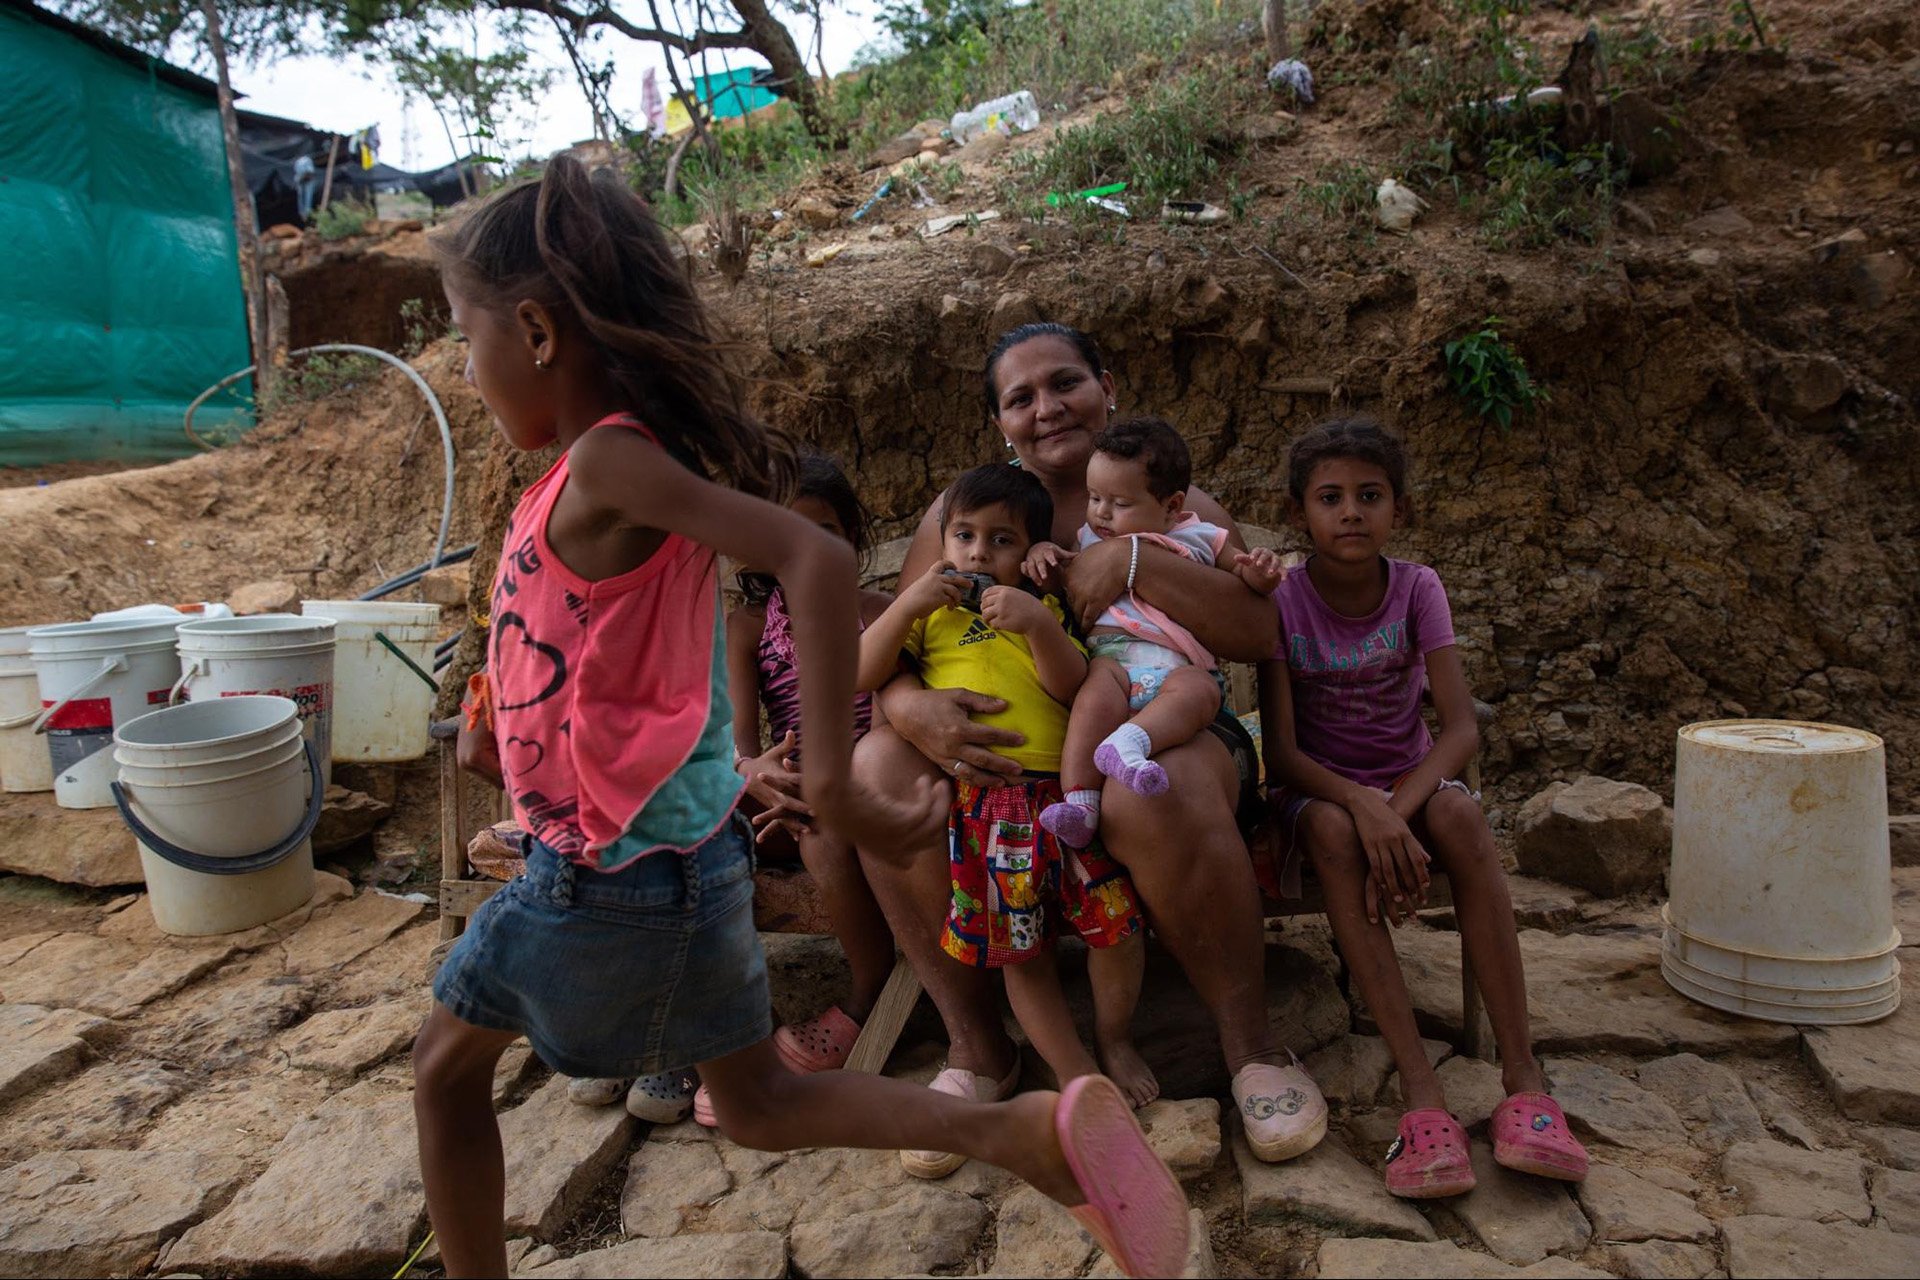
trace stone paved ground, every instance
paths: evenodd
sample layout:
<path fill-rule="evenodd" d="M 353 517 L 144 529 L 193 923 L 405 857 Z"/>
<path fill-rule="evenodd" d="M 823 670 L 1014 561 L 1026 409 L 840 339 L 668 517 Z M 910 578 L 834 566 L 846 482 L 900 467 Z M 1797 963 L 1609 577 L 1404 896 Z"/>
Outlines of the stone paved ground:
<path fill-rule="evenodd" d="M 1497 1071 L 1448 1047 L 1459 1021 L 1456 936 L 1431 922 L 1402 935 L 1409 974 L 1455 1107 L 1474 1130 L 1481 1188 L 1450 1204 L 1415 1206 L 1385 1195 L 1380 1160 L 1397 1118 L 1390 1060 L 1336 986 L 1324 924 L 1289 920 L 1268 956 L 1275 1017 L 1337 1102 L 1326 1145 L 1287 1167 L 1258 1164 L 1219 1107 L 1225 1077 L 1191 997 L 1165 957 L 1156 957 L 1140 1019 L 1147 1049 L 1176 1097 L 1143 1114 L 1154 1141 L 1183 1176 L 1201 1226 L 1189 1274 L 1758 1276 L 1920 1274 L 1920 1008 L 1910 1005 L 1877 1026 L 1804 1032 L 1724 1017 L 1679 999 L 1658 978 L 1655 902 L 1607 900 L 1524 879 L 1517 884 L 1535 1015 L 1551 1076 L 1597 1161 L 1594 1177 L 1576 1192 L 1500 1171 L 1484 1147 L 1484 1119 L 1499 1097 Z M 429 1000 L 424 980 L 436 934 L 432 910 L 324 875 L 312 904 L 248 935 L 193 942 L 159 935 L 141 896 L 65 888 L 30 876 L 0 877 L 0 1274 L 390 1275 L 426 1231 L 409 1100 L 408 1041 Z M 651 1130 L 614 1109 L 572 1107 L 561 1082 L 521 1049 L 503 1063 L 497 1092 L 508 1145 L 516 1268 L 527 1276 L 1006 1274 L 1115 1275 L 1113 1267 L 1051 1202 L 978 1165 L 936 1184 L 907 1179 L 890 1153 L 816 1151 L 774 1156 L 742 1150 L 690 1124 Z M 768 938 L 781 1011 L 806 1015 L 842 980 L 827 939 Z M 938 1067 L 934 1021 L 922 1009 L 891 1069 L 924 1080 Z M 1905 934 L 1920 943 L 1920 868 L 1895 870 Z M 1908 982 L 1920 981 L 1920 948 L 1906 948 Z"/>

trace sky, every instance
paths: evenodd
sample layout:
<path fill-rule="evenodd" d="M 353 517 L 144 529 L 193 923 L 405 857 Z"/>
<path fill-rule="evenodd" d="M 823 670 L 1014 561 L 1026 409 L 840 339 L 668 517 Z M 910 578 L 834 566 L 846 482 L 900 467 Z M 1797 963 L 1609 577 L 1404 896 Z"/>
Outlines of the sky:
<path fill-rule="evenodd" d="M 381 131 L 381 160 L 407 170 L 433 169 L 451 162 L 455 151 L 437 114 L 421 99 L 407 104 L 389 76 L 360 58 L 300 57 L 267 62 L 236 61 L 230 70 L 241 108 L 293 119 L 321 129 L 350 133 L 377 123 Z M 550 25 L 528 25 L 536 58 L 556 72 L 550 88 L 538 105 L 510 124 L 502 151 L 512 157 L 541 156 L 593 136 L 592 118 L 561 43 Z M 655 66 L 662 95 L 671 94 L 663 50 L 608 31 L 589 50 L 589 61 L 614 60 L 613 103 L 631 128 L 639 126 L 644 69 Z M 883 33 L 874 18 L 875 0 L 841 0 L 826 9 L 821 50 L 830 73 L 845 71 L 863 47 L 878 41 Z M 709 53 L 707 70 L 764 65 L 764 61 L 743 49 Z M 812 20 L 790 16 L 779 10 L 812 67 Z M 683 84 L 704 70 L 681 63 Z M 645 7 L 628 4 L 622 11 L 637 17 L 645 15 Z"/>

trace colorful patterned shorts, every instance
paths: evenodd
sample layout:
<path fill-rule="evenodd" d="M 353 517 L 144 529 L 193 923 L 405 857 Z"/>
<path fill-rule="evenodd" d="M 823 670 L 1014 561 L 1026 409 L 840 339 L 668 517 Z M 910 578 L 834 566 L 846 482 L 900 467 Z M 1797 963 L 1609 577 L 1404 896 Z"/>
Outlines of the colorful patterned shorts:
<path fill-rule="evenodd" d="M 1096 948 L 1115 945 L 1141 929 L 1143 921 L 1129 876 L 1099 845 L 1081 851 L 1064 846 L 1036 822 L 1040 809 L 1063 798 L 1057 778 L 1040 778 L 989 790 L 959 783 L 949 822 L 952 905 L 940 942 L 946 953 L 970 966 L 992 968 L 1021 963 L 1039 953 L 1058 934 L 1071 931 Z"/>

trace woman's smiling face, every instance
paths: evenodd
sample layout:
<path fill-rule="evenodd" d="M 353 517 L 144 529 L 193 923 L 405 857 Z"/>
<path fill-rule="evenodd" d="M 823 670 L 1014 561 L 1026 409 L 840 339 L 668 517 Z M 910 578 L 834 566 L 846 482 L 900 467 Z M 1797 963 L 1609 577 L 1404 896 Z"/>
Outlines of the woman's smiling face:
<path fill-rule="evenodd" d="M 1064 337 L 1046 333 L 1004 351 L 994 371 L 997 400 L 996 424 L 1024 465 L 1039 474 L 1082 474 L 1091 455 L 1093 438 L 1106 426 L 1113 387 L 1110 375 L 1090 368 L 1073 343 Z"/>

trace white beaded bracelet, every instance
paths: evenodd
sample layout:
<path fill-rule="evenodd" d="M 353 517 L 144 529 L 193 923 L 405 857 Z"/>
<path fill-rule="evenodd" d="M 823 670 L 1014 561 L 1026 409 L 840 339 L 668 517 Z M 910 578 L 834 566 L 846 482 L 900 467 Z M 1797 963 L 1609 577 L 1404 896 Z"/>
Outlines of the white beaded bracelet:
<path fill-rule="evenodd" d="M 1134 589 L 1139 557 L 1139 543 L 1137 535 L 1129 535 L 1130 547 L 1130 556 L 1129 567 L 1126 582 L 1126 590 L 1131 595 Z"/>

